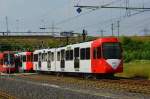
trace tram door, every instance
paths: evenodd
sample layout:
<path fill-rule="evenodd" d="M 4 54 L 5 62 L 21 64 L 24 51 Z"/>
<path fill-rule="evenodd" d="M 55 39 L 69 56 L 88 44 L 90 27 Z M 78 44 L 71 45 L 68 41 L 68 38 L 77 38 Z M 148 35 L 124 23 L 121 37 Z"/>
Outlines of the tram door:
<path fill-rule="evenodd" d="M 74 49 L 74 67 L 75 71 L 79 71 L 79 70 L 80 66 L 79 68 L 80 64 L 80 60 L 78 59 L 80 59 L 79 54 L 79 47 L 75 48 Z"/>
<path fill-rule="evenodd" d="M 21 56 L 17 56 L 15 59 L 15 67 L 17 70 L 17 72 L 20 72 L 22 65 Z"/>
<path fill-rule="evenodd" d="M 39 57 L 38 62 L 38 68 L 41 69 L 42 59 L 42 53 L 39 53 L 38 57 L 39 55 L 38 59 Z"/>
<path fill-rule="evenodd" d="M 60 66 L 62 70 L 65 68 L 65 50 L 61 50 L 61 57 L 60 62 Z"/>
<path fill-rule="evenodd" d="M 22 56 L 19 56 L 19 69 L 22 68 Z"/>
<path fill-rule="evenodd" d="M 47 67 L 49 71 L 51 68 L 51 52 L 48 52 L 47 55 Z"/>

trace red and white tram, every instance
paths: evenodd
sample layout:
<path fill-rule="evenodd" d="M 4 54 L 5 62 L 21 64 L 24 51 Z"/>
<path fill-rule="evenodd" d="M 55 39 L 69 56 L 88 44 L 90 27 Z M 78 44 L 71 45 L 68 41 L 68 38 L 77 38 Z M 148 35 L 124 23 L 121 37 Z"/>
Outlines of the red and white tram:
<path fill-rule="evenodd" d="M 16 71 L 14 59 L 14 52 L 10 51 L 3 51 L 5 52 L 1 52 L 0 55 L 0 72 L 6 72 L 4 73 L 8 72 L 6 73 L 15 72 Z"/>
<path fill-rule="evenodd" d="M 28 52 L 22 52 L 15 54 L 16 60 L 17 61 L 16 66 L 17 66 L 19 70 L 17 71 L 25 71 L 30 72 L 28 71 L 33 71 L 33 60 L 32 62 L 33 58 L 33 53 L 31 52 L 26 51 Z"/>
<path fill-rule="evenodd" d="M 88 42 L 85 42 L 76 44 L 68 45 L 64 47 L 48 49 L 35 50 L 33 53 L 34 55 L 34 70 L 41 71 L 48 71 L 62 73 L 69 73 L 88 74 L 112 74 L 116 73 L 123 72 L 123 63 L 122 50 L 121 45 L 118 39 L 113 37 L 110 37 L 106 38 L 99 38 L 99 39 Z"/>

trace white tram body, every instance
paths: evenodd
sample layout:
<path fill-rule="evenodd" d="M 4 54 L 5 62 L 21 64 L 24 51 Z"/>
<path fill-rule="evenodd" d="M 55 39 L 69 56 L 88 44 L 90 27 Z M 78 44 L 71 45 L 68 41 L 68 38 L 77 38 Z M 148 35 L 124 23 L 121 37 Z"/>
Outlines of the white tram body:
<path fill-rule="evenodd" d="M 113 73 L 122 72 L 123 70 L 123 65 L 122 52 L 121 47 L 117 38 L 101 38 L 93 41 L 75 44 L 64 46 L 66 47 L 63 47 L 48 49 L 35 50 L 33 53 L 34 57 L 33 68 L 35 71 L 41 71 L 60 72 L 79 73 Z"/>

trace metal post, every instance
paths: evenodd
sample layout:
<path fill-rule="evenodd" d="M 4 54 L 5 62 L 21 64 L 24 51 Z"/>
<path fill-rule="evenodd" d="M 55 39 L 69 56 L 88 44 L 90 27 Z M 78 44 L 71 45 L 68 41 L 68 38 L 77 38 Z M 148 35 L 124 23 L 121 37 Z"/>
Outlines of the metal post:
<path fill-rule="evenodd" d="M 54 36 L 54 28 L 55 30 L 54 22 L 52 22 L 52 36 Z"/>
<path fill-rule="evenodd" d="M 118 33 L 118 39 L 120 35 L 120 21 L 117 21 Z"/>
<path fill-rule="evenodd" d="M 103 37 L 104 30 L 99 31 L 101 32 L 101 37 Z"/>
<path fill-rule="evenodd" d="M 83 38 L 84 43 L 86 40 L 87 31 L 84 29 L 83 30 L 82 36 Z"/>
<path fill-rule="evenodd" d="M 7 31 L 6 29 L 7 34 L 7 36 L 9 31 L 8 26 L 8 17 L 6 15 L 6 27 Z"/>
<path fill-rule="evenodd" d="M 113 34 L 114 30 L 113 23 L 111 25 L 112 32 L 112 36 L 114 36 L 114 32 Z"/>
<path fill-rule="evenodd" d="M 67 36 L 66 39 L 66 45 L 70 44 L 69 43 L 69 36 Z"/>
<path fill-rule="evenodd" d="M 9 77 L 10 75 L 10 66 L 11 68 L 10 59 L 10 53 L 8 53 L 8 63 L 9 73 Z"/>

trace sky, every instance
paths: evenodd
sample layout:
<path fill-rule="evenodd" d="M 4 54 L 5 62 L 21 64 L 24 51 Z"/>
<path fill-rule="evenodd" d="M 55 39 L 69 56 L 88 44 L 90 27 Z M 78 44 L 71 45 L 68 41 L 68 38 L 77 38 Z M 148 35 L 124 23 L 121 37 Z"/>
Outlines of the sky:
<path fill-rule="evenodd" d="M 99 9 L 95 10 L 89 9 L 82 9 L 82 13 L 77 13 L 76 9 L 78 9 L 73 6 L 78 5 L 84 5 L 99 6 L 107 4 L 111 4 L 107 6 L 126 6 L 125 0 L 0 0 L 0 31 L 5 31 L 7 30 L 6 23 L 6 15 L 8 19 L 8 25 L 9 31 L 14 32 L 38 31 L 53 31 L 49 28 L 53 25 L 58 28 L 55 31 L 59 32 L 64 31 L 72 31 L 81 33 L 83 29 L 87 30 L 89 35 L 101 36 L 101 30 L 103 30 L 104 35 L 111 35 L 112 33 L 112 25 L 113 23 L 114 35 L 117 35 L 117 29 L 118 31 L 117 24 L 118 26 L 117 21 L 120 21 L 120 35 L 139 35 L 148 34 L 150 31 L 150 11 L 146 11 L 141 13 L 130 16 L 126 13 L 130 13 L 133 14 L 138 12 L 140 10 L 136 11 L 128 11 L 121 9 Z M 150 7 L 150 0 L 129 0 L 129 6 L 132 7 Z M 42 27 L 46 27 L 48 29 L 43 30 L 39 29 Z"/>

